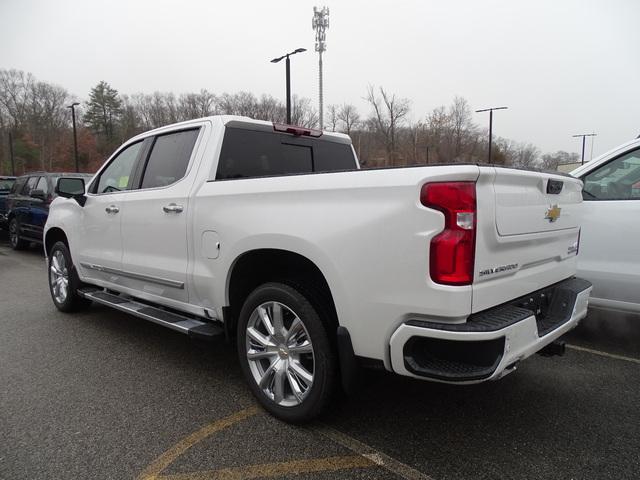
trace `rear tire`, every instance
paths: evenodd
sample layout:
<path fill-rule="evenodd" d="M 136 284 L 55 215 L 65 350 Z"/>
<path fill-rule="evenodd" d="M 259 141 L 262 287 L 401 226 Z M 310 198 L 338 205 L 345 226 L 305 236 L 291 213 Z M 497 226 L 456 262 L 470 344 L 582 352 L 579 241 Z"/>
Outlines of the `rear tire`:
<path fill-rule="evenodd" d="M 79 279 L 68 248 L 64 242 L 59 241 L 55 243 L 49 253 L 48 272 L 48 281 L 50 293 L 54 304 L 59 311 L 66 312 L 70 312 L 77 311 L 88 308 L 92 302 L 80 296 L 77 291 L 82 284 Z"/>
<path fill-rule="evenodd" d="M 11 248 L 15 250 L 22 250 L 28 247 L 29 243 L 20 237 L 20 226 L 18 221 L 15 217 L 10 220 L 9 225 L 9 237 Z"/>
<path fill-rule="evenodd" d="M 238 325 L 237 346 L 241 367 L 253 394 L 264 408 L 279 419 L 293 423 L 306 422 L 319 415 L 330 401 L 337 379 L 337 357 L 331 344 L 322 314 L 312 304 L 309 298 L 295 288 L 285 284 L 272 282 L 261 285 L 248 296 L 241 310 Z"/>

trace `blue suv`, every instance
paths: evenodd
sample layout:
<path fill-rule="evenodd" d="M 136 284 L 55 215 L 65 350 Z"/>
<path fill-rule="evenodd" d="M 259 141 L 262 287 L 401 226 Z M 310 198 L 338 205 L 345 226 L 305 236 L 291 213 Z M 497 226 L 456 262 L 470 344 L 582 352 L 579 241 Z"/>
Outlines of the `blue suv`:
<path fill-rule="evenodd" d="M 7 216 L 10 244 L 14 250 L 24 249 L 32 242 L 43 244 L 43 230 L 48 216 L 50 204 L 56 196 L 54 191 L 59 176 L 70 177 L 92 178 L 91 174 L 34 172 L 17 178 L 6 200 Z"/>

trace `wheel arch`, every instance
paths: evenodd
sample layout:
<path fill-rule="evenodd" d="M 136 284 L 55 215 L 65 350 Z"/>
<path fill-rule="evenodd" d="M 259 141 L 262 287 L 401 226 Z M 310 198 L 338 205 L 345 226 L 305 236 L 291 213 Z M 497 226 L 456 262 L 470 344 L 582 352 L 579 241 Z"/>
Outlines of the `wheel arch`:
<path fill-rule="evenodd" d="M 288 250 L 273 248 L 261 248 L 247 251 L 238 256 L 232 264 L 227 277 L 226 290 L 227 307 L 225 307 L 224 316 L 225 328 L 229 334 L 234 334 L 242 304 L 249 294 L 261 284 L 271 281 L 279 281 L 301 289 L 303 293 L 312 293 L 317 307 L 323 309 L 331 325 L 328 325 L 331 337 L 335 338 L 337 328 L 339 324 L 335 300 L 328 282 L 320 268 L 309 258 L 299 253 Z"/>
<path fill-rule="evenodd" d="M 44 246 L 46 255 L 48 256 L 54 244 L 61 240 L 67 247 L 70 250 L 68 239 L 65 233 L 61 228 L 57 227 L 52 227 L 46 231 L 44 241 Z"/>

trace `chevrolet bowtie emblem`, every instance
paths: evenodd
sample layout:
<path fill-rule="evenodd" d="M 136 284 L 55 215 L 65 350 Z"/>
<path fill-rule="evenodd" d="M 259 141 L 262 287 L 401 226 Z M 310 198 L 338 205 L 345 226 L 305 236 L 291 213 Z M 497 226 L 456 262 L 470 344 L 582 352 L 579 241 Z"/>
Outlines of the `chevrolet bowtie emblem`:
<path fill-rule="evenodd" d="M 544 218 L 549 220 L 550 223 L 555 222 L 560 216 L 561 212 L 561 208 L 557 205 L 553 205 L 549 207 L 549 208 L 546 212 L 546 214 Z"/>

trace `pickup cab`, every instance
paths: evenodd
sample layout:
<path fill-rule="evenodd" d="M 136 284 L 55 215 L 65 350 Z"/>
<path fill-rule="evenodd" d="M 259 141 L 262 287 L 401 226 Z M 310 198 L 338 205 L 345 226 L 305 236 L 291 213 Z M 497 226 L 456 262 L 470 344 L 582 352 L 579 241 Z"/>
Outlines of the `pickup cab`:
<path fill-rule="evenodd" d="M 286 421 L 305 421 L 320 413 L 341 381 L 348 391 L 357 377 L 360 366 L 376 366 L 395 373 L 431 381 L 466 384 L 498 379 L 516 369 L 517 363 L 550 344 L 585 317 L 591 284 L 575 277 L 580 227 L 578 223 L 582 182 L 570 176 L 472 164 L 463 164 L 360 170 L 349 136 L 232 116 L 216 116 L 163 127 L 134 137 L 117 150 L 85 187 L 83 179 L 60 178 L 44 233 L 51 296 L 58 310 L 73 311 L 97 302 L 198 338 L 235 337 L 240 363 L 253 394 L 268 411 Z"/>

